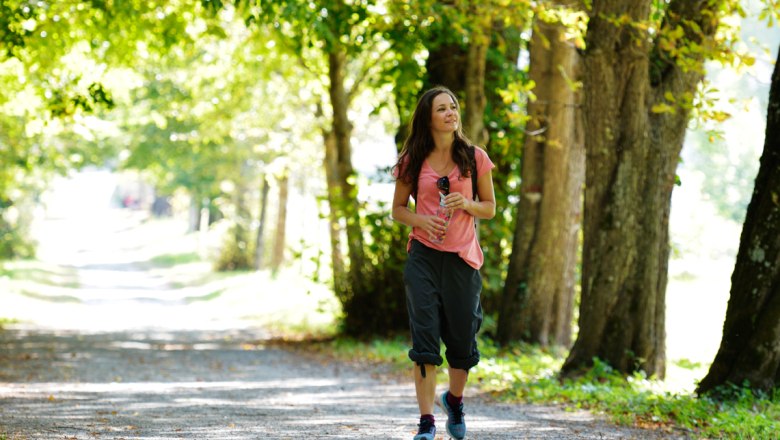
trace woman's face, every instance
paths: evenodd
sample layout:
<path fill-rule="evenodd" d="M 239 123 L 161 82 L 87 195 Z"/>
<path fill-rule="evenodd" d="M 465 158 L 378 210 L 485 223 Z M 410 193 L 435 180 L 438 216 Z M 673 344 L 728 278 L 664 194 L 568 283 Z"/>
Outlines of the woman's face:
<path fill-rule="evenodd" d="M 448 93 L 440 93 L 432 100 L 431 129 L 434 132 L 448 132 L 453 133 L 458 129 L 459 117 L 457 105 Z"/>

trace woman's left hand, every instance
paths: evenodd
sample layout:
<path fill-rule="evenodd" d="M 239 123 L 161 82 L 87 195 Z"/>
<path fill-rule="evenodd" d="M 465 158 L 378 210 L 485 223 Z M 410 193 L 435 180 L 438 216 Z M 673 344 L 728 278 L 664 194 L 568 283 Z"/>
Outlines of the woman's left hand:
<path fill-rule="evenodd" d="M 469 200 L 460 193 L 454 192 L 447 195 L 444 200 L 447 207 L 454 210 L 457 209 L 461 209 L 466 210 L 468 205 Z"/>

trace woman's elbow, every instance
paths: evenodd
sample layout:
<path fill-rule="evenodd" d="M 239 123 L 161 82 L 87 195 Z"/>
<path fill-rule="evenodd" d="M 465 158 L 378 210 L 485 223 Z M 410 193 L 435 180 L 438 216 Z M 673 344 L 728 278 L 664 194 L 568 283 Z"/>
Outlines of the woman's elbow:
<path fill-rule="evenodd" d="M 405 207 L 397 206 L 391 210 L 390 216 L 391 220 L 392 220 L 396 222 L 402 223 L 404 222 L 400 219 L 403 215 L 403 211 L 401 211 L 406 209 Z"/>
<path fill-rule="evenodd" d="M 487 213 L 486 211 L 486 215 L 484 218 L 488 220 L 494 218 L 496 213 L 496 207 L 495 202 L 491 202 L 488 206 Z"/>

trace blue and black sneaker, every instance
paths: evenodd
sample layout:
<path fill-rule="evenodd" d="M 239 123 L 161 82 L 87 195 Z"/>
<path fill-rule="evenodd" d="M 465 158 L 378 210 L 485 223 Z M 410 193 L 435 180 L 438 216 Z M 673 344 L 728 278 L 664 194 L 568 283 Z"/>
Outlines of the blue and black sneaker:
<path fill-rule="evenodd" d="M 448 391 L 446 391 L 440 395 L 438 402 L 440 406 L 448 412 L 448 418 L 446 424 L 446 432 L 453 438 L 459 440 L 465 439 L 466 431 L 466 426 L 464 418 L 463 406 L 462 401 L 456 409 L 450 406 L 447 400 Z"/>
<path fill-rule="evenodd" d="M 434 440 L 436 432 L 436 428 L 433 421 L 427 418 L 421 418 L 419 425 L 418 433 L 415 435 L 414 440 Z"/>

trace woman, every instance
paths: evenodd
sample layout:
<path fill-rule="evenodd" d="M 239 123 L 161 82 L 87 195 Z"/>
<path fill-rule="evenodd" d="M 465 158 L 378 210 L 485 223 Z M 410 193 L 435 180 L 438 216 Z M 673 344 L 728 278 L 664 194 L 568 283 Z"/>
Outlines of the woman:
<path fill-rule="evenodd" d="M 475 337 L 482 321 L 482 312 L 479 298 L 482 285 L 479 269 L 483 263 L 484 257 L 475 233 L 475 218 L 490 219 L 495 215 L 495 202 L 491 170 L 494 166 L 484 150 L 471 146 L 461 131 L 458 100 L 451 91 L 443 87 L 436 87 L 424 93 L 418 103 L 413 116 L 410 132 L 394 170 L 396 179 L 392 213 L 394 220 L 412 227 L 407 248 L 409 255 L 404 272 L 412 345 L 409 356 L 415 363 L 414 372 L 416 394 L 421 416 L 415 440 L 433 440 L 436 432 L 433 410 L 434 400 L 448 412 L 447 433 L 455 439 L 464 439 L 466 431 L 462 400 L 470 369 L 480 361 Z M 439 348 L 440 339 L 445 344 L 448 364 L 449 388 L 436 398 L 436 367 L 443 363 Z M 415 210 L 410 210 L 408 204 L 411 195 L 415 200 Z"/>

